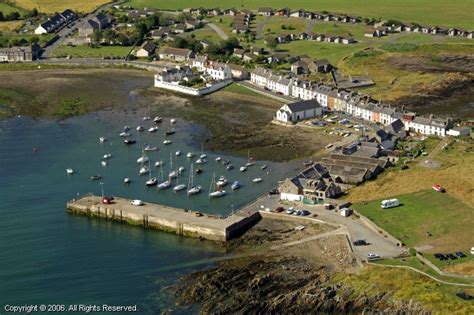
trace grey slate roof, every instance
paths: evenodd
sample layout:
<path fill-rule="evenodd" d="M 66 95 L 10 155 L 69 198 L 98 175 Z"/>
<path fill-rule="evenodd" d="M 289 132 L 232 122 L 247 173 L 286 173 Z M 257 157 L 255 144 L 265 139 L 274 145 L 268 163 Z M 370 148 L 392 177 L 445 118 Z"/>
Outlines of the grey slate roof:
<path fill-rule="evenodd" d="M 290 108 L 290 110 L 293 112 L 298 112 L 313 109 L 320 108 L 321 106 L 317 100 L 313 99 L 311 100 L 301 101 L 289 104 L 286 105 Z"/>

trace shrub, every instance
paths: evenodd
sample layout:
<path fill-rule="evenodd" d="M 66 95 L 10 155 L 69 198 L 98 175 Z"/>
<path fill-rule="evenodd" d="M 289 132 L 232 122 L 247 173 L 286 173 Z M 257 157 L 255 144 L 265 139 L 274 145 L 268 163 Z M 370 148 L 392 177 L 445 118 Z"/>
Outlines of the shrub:
<path fill-rule="evenodd" d="M 386 43 L 388 44 L 384 44 L 380 47 L 384 50 L 390 52 L 402 52 L 413 51 L 417 49 L 417 45 L 412 43 Z"/>

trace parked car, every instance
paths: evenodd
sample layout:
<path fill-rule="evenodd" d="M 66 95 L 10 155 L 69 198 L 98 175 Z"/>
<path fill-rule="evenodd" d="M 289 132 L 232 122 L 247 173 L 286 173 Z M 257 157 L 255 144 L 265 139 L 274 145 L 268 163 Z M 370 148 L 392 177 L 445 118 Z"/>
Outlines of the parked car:
<path fill-rule="evenodd" d="M 311 214 L 311 212 L 307 210 L 301 210 L 299 215 L 302 216 L 307 216 Z"/>
<path fill-rule="evenodd" d="M 279 213 L 284 211 L 285 209 L 282 207 L 277 207 L 274 211 L 274 212 Z"/>
<path fill-rule="evenodd" d="M 459 251 L 455 253 L 456 256 L 460 258 L 463 258 L 467 256 L 462 252 Z"/>
<path fill-rule="evenodd" d="M 325 211 L 326 210 L 331 210 L 335 207 L 331 204 L 329 203 L 328 203 L 324 204 Z"/>
<path fill-rule="evenodd" d="M 438 184 L 434 184 L 432 187 L 435 191 L 440 192 L 444 192 L 445 190 L 442 186 Z"/>
<path fill-rule="evenodd" d="M 471 255 L 474 255 L 474 247 L 472 247 L 470 251 Z"/>
<path fill-rule="evenodd" d="M 109 197 L 103 197 L 102 199 L 102 203 L 105 204 L 111 204 L 112 199 Z"/>
<path fill-rule="evenodd" d="M 360 240 L 355 240 L 353 243 L 354 246 L 364 246 L 369 245 L 365 240 L 359 239 Z"/>
<path fill-rule="evenodd" d="M 440 253 L 436 253 L 435 252 L 434 257 L 441 261 L 447 260 L 446 256 L 444 254 Z"/>
<path fill-rule="evenodd" d="M 451 260 L 456 260 L 458 257 L 451 253 L 447 253 L 449 254 L 446 254 L 446 257 Z"/>
<path fill-rule="evenodd" d="M 145 204 L 140 200 L 134 200 L 130 202 L 132 203 L 130 204 L 137 206 L 141 206 Z"/>
<path fill-rule="evenodd" d="M 277 190 L 276 188 L 271 190 L 267 193 L 270 195 L 274 195 L 279 194 L 278 188 Z"/>
<path fill-rule="evenodd" d="M 381 258 L 378 254 L 374 253 L 368 253 L 367 256 L 367 260 L 376 260 Z"/>

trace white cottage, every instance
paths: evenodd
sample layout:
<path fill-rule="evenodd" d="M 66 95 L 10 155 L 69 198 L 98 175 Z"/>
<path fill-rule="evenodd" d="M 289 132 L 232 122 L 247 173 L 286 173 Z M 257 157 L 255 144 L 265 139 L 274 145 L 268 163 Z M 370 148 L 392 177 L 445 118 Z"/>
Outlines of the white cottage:
<path fill-rule="evenodd" d="M 277 111 L 276 116 L 276 120 L 284 122 L 294 122 L 319 116 L 322 116 L 322 108 L 318 101 L 314 99 L 310 100 L 306 100 L 284 105 Z"/>

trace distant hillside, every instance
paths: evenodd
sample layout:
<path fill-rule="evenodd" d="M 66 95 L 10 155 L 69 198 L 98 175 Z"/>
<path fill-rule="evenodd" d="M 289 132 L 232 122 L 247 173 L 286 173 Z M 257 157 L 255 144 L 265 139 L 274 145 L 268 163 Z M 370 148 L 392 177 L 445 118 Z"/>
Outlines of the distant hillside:
<path fill-rule="evenodd" d="M 105 3 L 112 2 L 109 0 L 15 0 L 9 2 L 13 2 L 15 6 L 30 10 L 30 9 L 37 8 L 40 12 L 49 13 L 59 12 L 64 10 L 68 8 L 80 12 L 89 12 L 93 10 L 97 7 Z"/>

